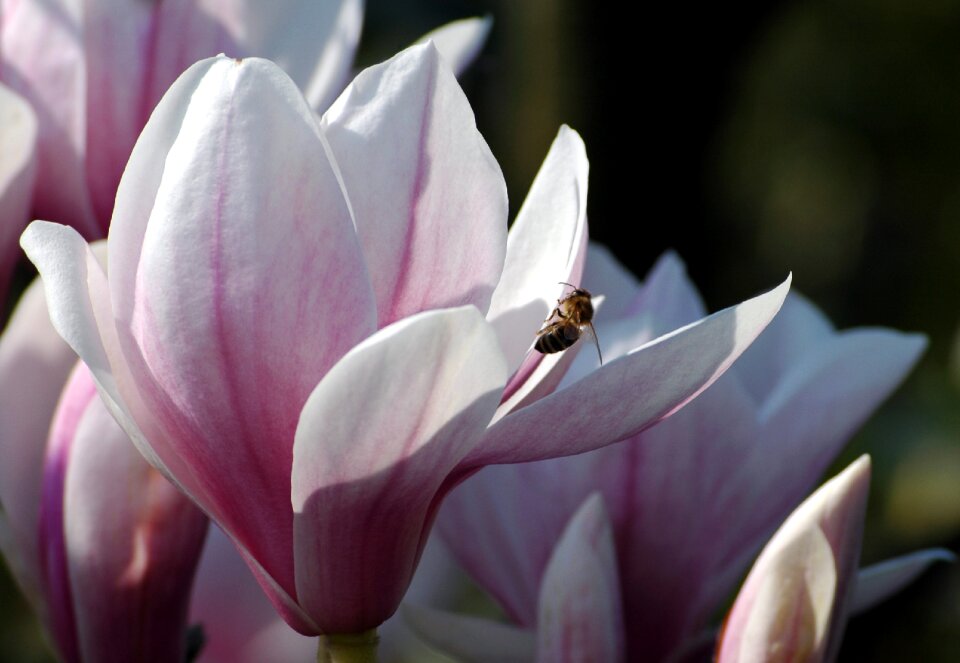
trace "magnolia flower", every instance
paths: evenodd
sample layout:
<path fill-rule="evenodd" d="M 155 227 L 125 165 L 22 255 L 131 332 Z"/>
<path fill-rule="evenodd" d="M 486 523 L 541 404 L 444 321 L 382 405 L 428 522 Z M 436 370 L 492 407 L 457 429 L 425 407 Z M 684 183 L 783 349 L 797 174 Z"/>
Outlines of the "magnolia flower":
<path fill-rule="evenodd" d="M 194 505 L 148 465 L 101 403 L 88 370 L 52 330 L 38 283 L 27 291 L 0 343 L 0 416 L 4 432 L 0 445 L 4 462 L 0 467 L 0 543 L 14 574 L 42 620 L 62 661 L 90 661 L 183 660 L 190 585 L 208 521 Z"/>
<path fill-rule="evenodd" d="M 866 456 L 818 490 L 792 514 L 764 549 L 743 587 L 728 618 L 717 651 L 717 663 L 775 661 L 830 662 L 834 658 L 848 615 L 886 598 L 919 575 L 933 561 L 954 558 L 946 551 L 926 551 L 885 562 L 857 573 L 870 464 Z M 545 563 L 533 606 L 535 621 L 528 627 L 517 627 L 458 616 L 409 604 L 403 613 L 418 630 L 444 650 L 470 661 L 560 662 L 645 660 L 690 661 L 707 660 L 714 635 L 690 642 L 664 659 L 637 657 L 628 644 L 631 619 L 624 611 L 623 592 L 632 590 L 620 573 L 630 565 L 615 543 L 615 533 L 600 493 L 595 492 L 575 511 Z"/>
<path fill-rule="evenodd" d="M 109 277 L 71 228 L 37 221 L 21 241 L 45 281 L 53 323 L 91 369 L 107 405 L 146 457 L 204 509 L 229 535 L 284 619 L 302 634 L 356 634 L 378 626 L 394 612 L 413 574 L 437 510 L 447 492 L 467 475 L 490 463 L 518 462 L 586 451 L 629 436 L 674 412 L 717 378 L 763 329 L 781 305 L 789 284 L 651 342 L 566 389 L 552 393 L 569 358 L 526 355 L 561 281 L 578 281 L 586 242 L 586 157 L 575 133 L 562 130 L 507 240 L 505 187 L 498 165 L 477 130 L 466 98 L 434 47 L 427 43 L 360 74 L 319 123 L 292 80 L 267 60 L 217 57 L 192 66 L 162 99 L 140 137 L 121 182 L 109 235 Z"/>
<path fill-rule="evenodd" d="M 569 518 L 592 492 L 602 493 L 610 513 L 618 554 L 629 660 L 665 660 L 698 640 L 767 537 L 806 494 L 855 430 L 904 377 L 926 344 L 921 336 L 882 329 L 858 329 L 838 333 L 805 299 L 791 293 L 776 319 L 739 361 L 713 387 L 673 417 L 623 443 L 573 458 L 485 469 L 449 495 L 439 520 L 441 532 L 460 562 L 498 601 L 515 623 L 530 629 L 537 623 L 538 589 L 551 553 Z M 596 321 L 605 356 L 615 357 L 635 345 L 703 316 L 703 307 L 679 260 L 672 253 L 661 258 L 641 288 L 601 249 L 590 253 L 584 283 L 609 295 Z M 585 364 L 577 363 L 566 377 L 572 382 L 583 374 Z"/>
<path fill-rule="evenodd" d="M 81 2 L 62 0 L 3 1 L 0 21 L 0 79 L 24 96 L 34 107 L 39 118 L 38 167 L 34 208 L 36 216 L 72 225 L 90 239 L 105 237 L 118 183 L 137 138 L 159 99 L 176 78 L 197 60 L 223 53 L 233 57 L 262 56 L 275 61 L 294 79 L 316 111 L 325 110 L 346 84 L 360 34 L 363 12 L 363 0 L 275 0 L 264 2 L 247 0 L 138 2 L 129 0 L 97 0 Z M 490 20 L 470 19 L 437 31 L 435 36 L 452 62 L 464 68 L 485 38 Z M 17 236 L 27 221 L 6 231 Z"/>

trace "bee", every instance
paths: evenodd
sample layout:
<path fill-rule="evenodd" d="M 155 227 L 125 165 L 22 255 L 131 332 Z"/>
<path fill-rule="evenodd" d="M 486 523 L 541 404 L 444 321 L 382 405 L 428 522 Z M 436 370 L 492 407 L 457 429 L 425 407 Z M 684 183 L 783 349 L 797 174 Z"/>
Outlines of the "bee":
<path fill-rule="evenodd" d="M 574 289 L 572 292 L 558 300 L 558 304 L 537 334 L 534 349 L 543 354 L 550 354 L 562 351 L 573 345 L 581 336 L 585 327 L 588 327 L 595 343 L 601 365 L 602 357 L 596 333 L 592 324 L 593 310 L 591 295 L 587 290 L 576 287 L 568 283 L 560 282 Z"/>

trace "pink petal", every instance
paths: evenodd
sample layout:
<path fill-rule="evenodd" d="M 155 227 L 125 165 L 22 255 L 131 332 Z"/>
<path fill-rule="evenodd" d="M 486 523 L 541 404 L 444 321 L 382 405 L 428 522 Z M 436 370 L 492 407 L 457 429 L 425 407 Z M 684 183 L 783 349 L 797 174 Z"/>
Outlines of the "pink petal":
<path fill-rule="evenodd" d="M 562 125 L 538 173 L 510 231 L 507 241 L 506 261 L 487 316 L 495 327 L 512 371 L 524 364 L 519 372 L 526 376 L 543 356 L 533 351 L 524 361 L 543 322 L 556 305 L 556 300 L 570 289 L 561 280 L 579 286 L 587 233 L 586 210 L 589 165 L 583 141 L 577 133 L 568 127 Z"/>
<path fill-rule="evenodd" d="M 601 489 L 608 503 L 617 532 L 630 652 L 636 656 L 661 660 L 707 625 L 709 619 L 735 586 L 761 542 L 756 539 L 770 533 L 755 523 L 774 496 L 757 490 L 757 469 L 749 460 L 758 448 L 776 441 L 757 434 L 754 405 L 732 377 L 727 374 L 688 407 L 662 423 L 625 442 L 599 451 L 591 469 L 594 485 Z M 803 495 L 791 493 L 795 505 Z"/>
<path fill-rule="evenodd" d="M 339 184 L 329 162 L 313 114 L 289 78 L 267 60 L 249 59 L 240 62 L 223 57 L 195 65 L 171 90 L 158 107 L 136 147 L 120 188 L 110 240 L 110 280 L 120 340 L 141 394 L 165 435 L 149 440 L 158 456 L 190 463 L 188 473 L 172 472 L 188 489 L 289 594 L 293 595 L 292 520 L 288 492 L 294 433 L 303 403 L 323 375 L 346 351 L 373 330 L 373 301 L 362 257 Z M 155 163 L 166 163 L 159 178 Z"/>
<path fill-rule="evenodd" d="M 206 529 L 207 518 L 143 459 L 97 397 L 89 374 L 84 367 L 75 378 L 87 382 L 91 397 L 74 432 L 64 491 L 63 524 L 81 656 L 82 660 L 127 661 L 159 657 L 175 660 L 182 658 L 190 587 Z"/>
<path fill-rule="evenodd" d="M 710 572 L 728 562 L 730 544 L 737 544 L 742 531 L 731 509 L 752 510 L 752 504 L 730 506 L 728 480 L 738 486 L 739 473 L 730 478 L 731 468 L 744 454 L 741 444 L 755 444 L 752 403 L 744 394 L 726 387 L 727 375 L 684 410 L 630 440 L 585 454 L 535 463 L 486 467 L 449 494 L 438 518 L 441 531 L 457 557 L 485 589 L 491 592 L 518 623 L 529 625 L 535 612 L 537 583 L 568 518 L 591 492 L 602 491 L 617 534 L 629 652 L 638 659 L 662 660 L 690 632 L 692 615 L 702 619 L 703 595 L 714 598 L 716 580 Z M 729 593 L 733 580 L 727 578 L 722 591 Z M 717 608 L 716 600 L 706 606 L 708 615 Z"/>
<path fill-rule="evenodd" d="M 39 133 L 37 140 L 37 172 L 34 213 L 42 218 L 50 218 L 73 225 L 91 238 L 102 237 L 105 228 L 95 216 L 86 185 L 83 160 L 87 128 L 85 79 L 86 73 L 84 46 L 81 35 L 82 13 L 79 3 L 18 2 L 4 4 L 0 32 L 0 78 L 29 102 L 37 115 Z"/>
<path fill-rule="evenodd" d="M 39 600 L 38 533 L 42 467 L 47 437 L 58 399 L 71 369 L 77 362 L 75 354 L 54 330 L 50 323 L 41 282 L 35 281 L 24 293 L 0 341 L 0 425 L 5 433 L 0 438 L 0 500 L 11 538 L 10 545 L 4 552 L 26 594 L 36 604 Z"/>
<path fill-rule="evenodd" d="M 169 453 L 162 461 L 148 441 L 165 439 L 145 408 L 121 353 L 110 309 L 106 277 L 87 245 L 74 230 L 55 224 L 35 221 L 22 236 L 21 243 L 42 274 L 53 325 L 90 368 L 104 404 L 150 464 L 159 469 L 198 503 L 215 505 L 180 457 Z M 309 632 L 314 629 L 287 593 L 242 546 L 237 546 L 279 612 L 299 630 Z"/>
<path fill-rule="evenodd" d="M 479 54 L 487 40 L 493 21 L 492 16 L 488 15 L 481 18 L 467 18 L 448 23 L 433 30 L 422 37 L 417 43 L 425 43 L 432 40 L 447 65 L 458 77 L 469 67 Z"/>
<path fill-rule="evenodd" d="M 418 605 L 406 603 L 401 610 L 401 614 L 417 634 L 442 651 L 463 660 L 479 663 L 533 663 L 535 655 L 536 641 L 533 632 L 484 619 L 459 615 Z"/>
<path fill-rule="evenodd" d="M 39 563 L 41 568 L 44 594 L 49 611 L 48 628 L 60 656 L 65 660 L 79 660 L 78 626 L 73 598 L 74 593 L 69 570 L 70 551 L 66 543 L 66 475 L 70 465 L 77 429 L 91 403 L 96 397 L 96 391 L 85 367 L 78 362 L 64 389 L 52 422 L 44 460 L 38 528 L 36 533 L 39 543 Z"/>
<path fill-rule="evenodd" d="M 833 325 L 820 311 L 801 295 L 794 292 L 786 300 L 780 316 L 770 325 L 768 332 L 762 335 L 734 369 L 745 385 L 759 402 L 765 400 L 773 386 L 781 382 L 785 372 L 797 367 L 793 359 L 797 355 L 814 351 L 834 333 Z"/>
<path fill-rule="evenodd" d="M 610 249 L 600 244 L 591 241 L 588 246 L 582 283 L 592 294 L 605 296 L 604 303 L 601 311 L 597 311 L 598 319 L 611 320 L 622 316 L 639 293 L 641 284 L 633 274 L 617 261 Z"/>
<path fill-rule="evenodd" d="M 6 295 L 10 274 L 21 256 L 17 239 L 28 222 L 29 209 L 32 198 L 37 165 L 36 146 L 38 131 L 37 118 L 28 103 L 21 97 L 5 86 L 0 85 L 0 154 L 4 155 L 0 163 L 0 297 Z"/>
<path fill-rule="evenodd" d="M 464 467 L 475 467 L 493 463 L 521 462 L 588 451 L 625 438 L 667 417 L 694 398 L 716 380 L 750 344 L 776 314 L 789 288 L 790 278 L 771 291 L 662 337 L 620 359 L 607 364 L 570 387 L 555 393 L 505 417 L 490 428 L 485 439 L 465 460 Z"/>
<path fill-rule="evenodd" d="M 776 416 L 756 407 L 734 373 L 724 377 L 687 409 L 628 443 L 632 447 L 602 452 L 611 457 L 607 470 L 597 475 L 611 477 L 620 465 L 634 469 L 620 471 L 630 484 L 633 523 L 623 546 L 636 552 L 623 568 L 632 648 L 663 653 L 704 626 L 738 580 L 758 548 L 815 483 L 853 433 L 904 376 L 922 348 L 922 339 L 885 330 L 855 330 L 823 339 L 818 346 L 791 356 L 792 369 L 771 389 L 770 400 L 779 402 Z M 606 494 L 612 505 L 616 482 L 610 477 Z M 653 613 L 644 608 L 653 601 L 662 607 Z"/>
<path fill-rule="evenodd" d="M 717 662 L 768 660 L 774 654 L 783 660 L 832 661 L 839 646 L 855 582 L 870 475 L 870 460 L 865 455 L 818 490 L 791 515 L 765 547 L 746 580 L 729 614 L 717 652 Z"/>
<path fill-rule="evenodd" d="M 108 285 L 103 268 L 92 250 L 74 229 L 50 222 L 34 221 L 21 236 L 21 245 L 41 274 L 51 322 L 56 331 L 89 368 L 105 405 L 148 461 L 156 467 L 163 468 L 163 464 L 146 441 L 146 437 L 138 424 L 150 424 L 122 356 L 110 306 Z M 104 249 L 103 243 L 96 243 L 94 248 Z M 169 477 L 171 472 L 163 470 Z"/>
<path fill-rule="evenodd" d="M 678 327 L 689 324 L 706 315 L 706 310 L 698 292 L 687 276 L 685 265 L 678 255 L 670 250 L 660 256 L 648 274 L 641 289 L 631 304 L 625 309 L 624 317 L 638 318 L 651 327 L 655 335 L 658 336 Z"/>
<path fill-rule="evenodd" d="M 903 589 L 921 575 L 929 566 L 938 561 L 956 562 L 956 555 L 947 549 L 929 549 L 901 556 L 860 569 L 857 576 L 854 594 L 850 607 L 850 615 L 856 615 L 872 608 Z"/>
<path fill-rule="evenodd" d="M 542 575 L 554 546 L 573 512 L 584 498 L 583 494 L 567 497 L 576 491 L 568 485 L 562 464 L 553 460 L 532 464 L 511 464 L 485 467 L 446 496 L 437 521 L 440 534 L 458 561 L 483 589 L 493 596 L 513 622 L 532 630 L 536 628 L 538 595 Z"/>
<path fill-rule="evenodd" d="M 612 529 L 599 494 L 593 494 L 575 513 L 554 550 L 541 582 L 539 606 L 537 662 L 625 661 L 624 629 Z"/>
<path fill-rule="evenodd" d="M 376 292 L 379 327 L 420 311 L 471 304 L 486 312 L 503 265 L 507 222 L 506 190 L 500 169 L 478 130 L 467 99 L 435 48 L 429 44 L 409 48 L 385 63 L 363 71 L 324 116 L 324 128 L 339 165 Z"/>
<path fill-rule="evenodd" d="M 610 287 L 614 299 L 611 313 L 605 295 L 602 305 L 597 312 L 597 331 L 607 363 L 622 356 L 666 333 L 694 322 L 705 316 L 706 311 L 698 293 L 688 278 L 684 264 L 674 252 L 665 252 L 650 270 L 642 286 L 638 288 L 621 274 L 606 276 L 616 280 Z M 588 353 L 578 357 L 563 379 L 562 385 L 567 386 L 595 370 L 597 366 L 596 358 Z M 624 269 L 611 257 L 607 257 L 607 271 Z"/>
<path fill-rule="evenodd" d="M 474 307 L 425 312 L 385 328 L 352 350 L 328 374 L 311 395 L 302 414 L 294 448 L 292 491 L 295 521 L 297 600 L 324 633 L 351 633 L 375 627 L 394 612 L 408 586 L 431 525 L 437 492 L 449 473 L 482 434 L 495 409 L 507 372 L 493 332 Z"/>

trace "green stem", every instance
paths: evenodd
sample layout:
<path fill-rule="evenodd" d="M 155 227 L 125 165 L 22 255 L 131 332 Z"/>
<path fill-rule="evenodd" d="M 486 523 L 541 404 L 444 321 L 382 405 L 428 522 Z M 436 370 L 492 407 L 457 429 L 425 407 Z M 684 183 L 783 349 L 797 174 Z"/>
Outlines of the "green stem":
<path fill-rule="evenodd" d="M 377 647 L 379 639 L 375 629 L 355 634 L 339 634 L 320 636 L 317 657 L 317 663 L 377 663 Z"/>

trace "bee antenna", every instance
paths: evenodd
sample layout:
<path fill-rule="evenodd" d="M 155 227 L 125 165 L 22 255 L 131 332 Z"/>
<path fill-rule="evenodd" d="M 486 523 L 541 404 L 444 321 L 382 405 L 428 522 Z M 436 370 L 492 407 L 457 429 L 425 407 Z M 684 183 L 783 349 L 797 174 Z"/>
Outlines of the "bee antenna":
<path fill-rule="evenodd" d="M 560 284 L 566 285 L 572 288 L 577 289 L 577 286 L 575 286 L 572 284 L 565 282 L 557 282 Z"/>

